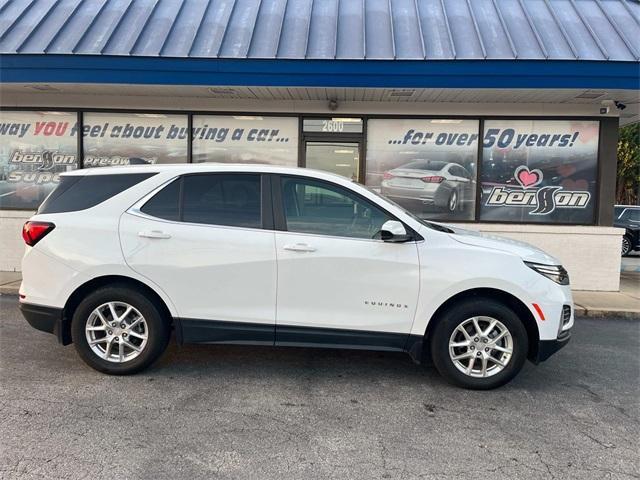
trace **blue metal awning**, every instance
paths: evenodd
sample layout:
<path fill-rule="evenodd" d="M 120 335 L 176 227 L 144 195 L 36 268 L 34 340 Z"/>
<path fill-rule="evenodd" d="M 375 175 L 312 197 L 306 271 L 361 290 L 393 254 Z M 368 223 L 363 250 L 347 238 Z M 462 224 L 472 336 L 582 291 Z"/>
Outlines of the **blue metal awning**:
<path fill-rule="evenodd" d="M 388 86 L 396 74 L 399 86 L 434 86 L 449 82 L 456 75 L 491 78 L 506 74 L 506 78 L 481 81 L 467 86 L 480 87 L 533 87 L 638 88 L 638 62 L 640 58 L 640 3 L 630 0 L 0 0 L 0 73 L 4 82 L 98 82 L 118 83 L 213 84 L 277 85 L 310 84 L 310 75 L 329 77 L 322 85 Z M 562 80 L 562 76 L 581 78 L 576 84 Z M 554 66 L 535 71 L 540 63 Z M 531 78 L 509 83 L 508 78 Z M 331 77 L 351 75 L 353 79 Z M 419 78 L 430 74 L 433 79 Z"/>

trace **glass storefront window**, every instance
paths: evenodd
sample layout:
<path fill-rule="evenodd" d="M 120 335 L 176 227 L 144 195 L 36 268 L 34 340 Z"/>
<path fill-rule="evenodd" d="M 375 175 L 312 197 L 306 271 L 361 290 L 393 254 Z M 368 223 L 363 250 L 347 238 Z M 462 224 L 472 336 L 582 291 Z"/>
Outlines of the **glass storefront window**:
<path fill-rule="evenodd" d="M 476 189 L 476 177 L 479 121 L 456 119 L 373 119 L 368 121 L 367 128 L 366 185 L 395 201 L 421 218 L 451 220 L 474 220 Z"/>
<path fill-rule="evenodd" d="M 342 142 L 338 141 L 322 142 L 307 141 L 305 145 L 306 155 L 306 167 L 335 173 L 346 177 L 354 181 L 358 181 L 359 154 L 360 144 L 356 142 Z"/>
<path fill-rule="evenodd" d="M 84 168 L 94 167 L 165 163 L 183 163 L 187 161 L 188 137 L 187 115 L 174 115 L 131 113 L 85 113 L 83 120 L 84 142 L 84 159 L 83 164 Z"/>
<path fill-rule="evenodd" d="M 61 112 L 19 112 L 1 111 L 0 116 L 0 208 L 36 209 L 44 199 L 58 183 L 60 173 L 77 168 L 77 114 Z"/>
<path fill-rule="evenodd" d="M 482 192 L 480 220 L 505 222 L 586 224 L 593 223 L 596 191 L 599 121 L 547 120 L 504 120 L 485 121 L 481 174 Z"/>
<path fill-rule="evenodd" d="M 252 163 L 291 166 L 297 166 L 298 158 L 298 117 L 229 116 L 193 115 L 193 162 Z"/>

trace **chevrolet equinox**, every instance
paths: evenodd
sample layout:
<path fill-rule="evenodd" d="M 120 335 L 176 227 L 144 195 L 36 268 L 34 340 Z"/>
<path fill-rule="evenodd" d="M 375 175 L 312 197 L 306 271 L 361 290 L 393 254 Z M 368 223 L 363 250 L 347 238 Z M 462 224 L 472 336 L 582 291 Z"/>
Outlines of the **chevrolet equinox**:
<path fill-rule="evenodd" d="M 512 380 L 527 359 L 537 364 L 567 343 L 574 320 L 568 274 L 556 259 L 529 245 L 422 220 L 368 188 L 336 175 L 313 170 L 256 165 L 194 164 L 139 166 L 79 170 L 63 174 L 58 185 L 23 228 L 26 251 L 22 262 L 21 311 L 34 328 L 55 334 L 62 345 L 73 343 L 80 357 L 94 369 L 110 374 L 132 374 L 149 366 L 164 352 L 173 330 L 177 343 L 194 343 L 302 346 L 398 351 L 407 352 L 416 363 L 430 361 L 447 381 L 471 389 L 492 389 Z"/>

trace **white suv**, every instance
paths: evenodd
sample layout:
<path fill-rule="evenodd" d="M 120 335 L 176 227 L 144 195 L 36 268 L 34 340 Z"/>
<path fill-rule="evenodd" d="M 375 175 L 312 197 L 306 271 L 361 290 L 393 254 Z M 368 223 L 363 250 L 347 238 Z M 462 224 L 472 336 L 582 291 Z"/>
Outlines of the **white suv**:
<path fill-rule="evenodd" d="M 162 354 L 173 330 L 178 343 L 221 343 L 350 348 L 407 352 L 417 363 L 430 358 L 444 378 L 467 388 L 486 389 L 503 385 L 515 376 L 527 358 L 539 363 L 568 342 L 573 321 L 572 300 L 567 273 L 557 260 L 529 245 L 426 222 L 365 187 L 338 176 L 314 170 L 252 165 L 201 164 L 127 167 L 80 170 L 61 175 L 60 183 L 22 230 L 26 245 L 20 298 L 22 313 L 33 327 L 55 334 L 63 345 L 74 343 L 81 358 L 94 369 L 111 374 L 130 374 L 144 369 Z"/>

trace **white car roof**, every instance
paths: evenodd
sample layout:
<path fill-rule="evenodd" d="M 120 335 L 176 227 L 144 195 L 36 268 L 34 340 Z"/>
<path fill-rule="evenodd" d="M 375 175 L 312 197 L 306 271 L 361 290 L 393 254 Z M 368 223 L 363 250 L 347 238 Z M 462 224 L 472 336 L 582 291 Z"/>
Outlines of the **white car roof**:
<path fill-rule="evenodd" d="M 273 165 L 205 162 L 203 163 L 138 165 L 106 167 L 96 167 L 79 169 L 61 173 L 62 176 L 74 176 L 120 174 L 143 173 L 172 173 L 176 174 L 191 173 L 222 172 L 244 172 L 290 174 L 301 175 L 335 181 L 344 181 L 351 182 L 351 180 L 345 177 L 324 171 L 299 167 L 289 167 Z"/>

